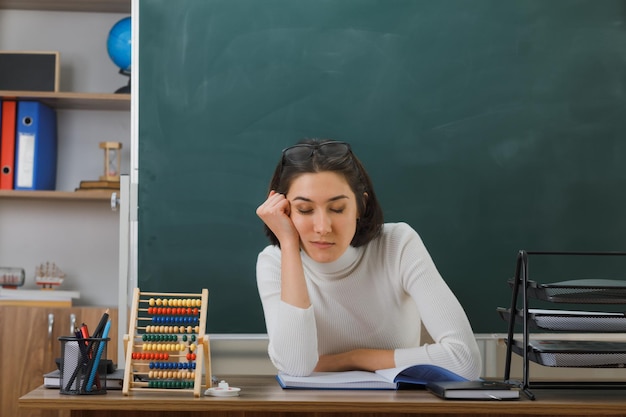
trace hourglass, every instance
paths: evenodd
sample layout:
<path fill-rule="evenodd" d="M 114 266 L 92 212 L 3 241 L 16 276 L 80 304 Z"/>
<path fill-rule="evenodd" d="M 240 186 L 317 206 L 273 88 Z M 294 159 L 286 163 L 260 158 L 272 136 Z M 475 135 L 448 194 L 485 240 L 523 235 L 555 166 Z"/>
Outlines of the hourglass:
<path fill-rule="evenodd" d="M 118 142 L 100 142 L 99 147 L 104 150 L 104 175 L 99 177 L 101 181 L 120 181 L 120 164 L 122 143 Z"/>

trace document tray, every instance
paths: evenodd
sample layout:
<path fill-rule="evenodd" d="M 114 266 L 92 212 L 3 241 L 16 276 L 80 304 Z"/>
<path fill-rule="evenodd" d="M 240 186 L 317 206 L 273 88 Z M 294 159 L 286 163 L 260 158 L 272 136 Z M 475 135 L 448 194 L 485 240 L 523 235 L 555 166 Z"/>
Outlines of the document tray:
<path fill-rule="evenodd" d="M 582 303 L 605 304 L 626 304 L 626 281 L 620 280 L 598 279 L 581 279 L 551 283 L 538 283 L 528 279 L 528 295 L 541 300 L 558 303 Z M 515 278 L 508 280 L 509 286 L 514 287 L 515 283 Z"/>
<path fill-rule="evenodd" d="M 603 312 L 583 311 L 530 309 L 528 309 L 528 324 L 532 328 L 554 331 L 568 331 L 598 333 L 626 332 L 626 314 L 617 312 Z M 497 307 L 497 311 L 501 318 L 507 322 L 510 318 L 510 309 L 501 307 Z M 516 324 L 522 324 L 524 316 L 523 310 L 519 310 L 516 319 Z"/>
<path fill-rule="evenodd" d="M 600 341 L 576 340 L 530 340 L 529 345 L 528 358 L 532 361 L 544 366 L 557 367 L 588 367 L 621 368 L 625 366 L 626 362 L 626 342 Z M 524 346 L 523 342 L 516 340 L 512 346 L 512 350 L 519 355 L 523 355 Z"/>

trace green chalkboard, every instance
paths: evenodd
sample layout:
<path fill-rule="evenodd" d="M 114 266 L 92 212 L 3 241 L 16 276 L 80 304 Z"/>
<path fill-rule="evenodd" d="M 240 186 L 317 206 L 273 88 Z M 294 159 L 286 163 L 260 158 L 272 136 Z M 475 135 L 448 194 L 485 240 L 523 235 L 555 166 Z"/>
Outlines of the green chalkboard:
<path fill-rule="evenodd" d="M 445 279 L 461 300 L 477 333 L 506 331 L 506 326 L 495 310 L 511 302 L 507 280 L 513 276 L 517 250 L 626 250 L 626 3 L 621 0 L 180 0 L 139 0 L 139 111 L 138 280 L 142 291 L 194 292 L 209 288 L 208 330 L 212 333 L 265 333 L 264 320 L 255 282 L 256 255 L 267 243 L 254 210 L 265 198 L 267 183 L 282 148 L 304 137 L 328 137 L 351 142 L 371 174 L 388 221 L 406 221 L 420 233 Z M 607 262 L 575 267 L 569 262 L 548 262 L 533 271 L 555 281 L 583 277 L 617 278 L 626 268 Z"/>

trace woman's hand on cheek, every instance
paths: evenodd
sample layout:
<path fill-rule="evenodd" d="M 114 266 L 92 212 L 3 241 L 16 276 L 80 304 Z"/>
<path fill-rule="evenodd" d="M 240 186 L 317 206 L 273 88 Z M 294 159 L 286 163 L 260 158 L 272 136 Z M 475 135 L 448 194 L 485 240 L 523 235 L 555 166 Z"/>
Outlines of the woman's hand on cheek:
<path fill-rule="evenodd" d="M 290 217 L 290 204 L 284 195 L 276 192 L 272 190 L 264 203 L 257 208 L 256 213 L 276 236 L 281 243 L 281 245 L 287 242 L 295 240 L 299 245 L 299 235 Z"/>

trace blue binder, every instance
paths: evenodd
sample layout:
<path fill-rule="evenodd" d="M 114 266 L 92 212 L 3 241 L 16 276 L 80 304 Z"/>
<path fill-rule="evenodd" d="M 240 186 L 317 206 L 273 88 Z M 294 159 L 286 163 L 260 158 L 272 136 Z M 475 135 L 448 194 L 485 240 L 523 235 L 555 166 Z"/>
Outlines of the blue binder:
<path fill-rule="evenodd" d="M 55 110 L 42 103 L 34 101 L 19 101 L 17 108 L 16 139 L 15 148 L 15 169 L 14 190 L 54 190 L 56 186 L 57 148 L 57 119 Z"/>

